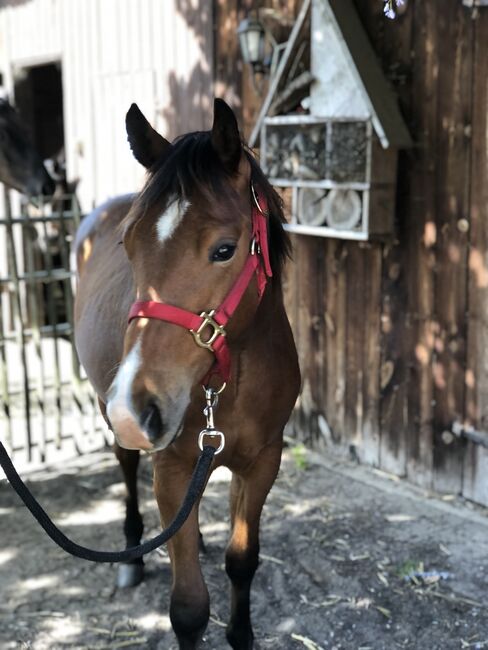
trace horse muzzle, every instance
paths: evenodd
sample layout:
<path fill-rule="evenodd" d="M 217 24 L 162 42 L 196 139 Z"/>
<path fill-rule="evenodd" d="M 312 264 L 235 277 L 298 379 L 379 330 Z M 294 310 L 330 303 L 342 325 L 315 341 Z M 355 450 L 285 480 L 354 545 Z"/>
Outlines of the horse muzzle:
<path fill-rule="evenodd" d="M 117 444 L 126 449 L 153 452 L 164 449 L 175 439 L 177 432 L 165 430 L 161 414 L 156 404 L 151 403 L 146 406 L 137 418 L 126 405 L 108 402 L 107 413 Z"/>

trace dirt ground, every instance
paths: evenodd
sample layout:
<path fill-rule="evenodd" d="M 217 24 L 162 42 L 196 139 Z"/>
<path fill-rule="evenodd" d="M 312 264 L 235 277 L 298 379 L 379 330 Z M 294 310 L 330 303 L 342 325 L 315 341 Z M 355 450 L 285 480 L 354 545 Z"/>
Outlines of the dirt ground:
<path fill-rule="evenodd" d="M 455 499 L 440 499 L 368 469 L 294 448 L 285 452 L 281 473 L 267 503 L 262 521 L 261 563 L 253 587 L 253 616 L 256 645 L 258 649 L 360 650 L 488 648 L 488 512 Z M 113 565 L 96 565 L 67 557 L 48 540 L 5 482 L 0 482 L 0 649 L 29 648 L 36 650 L 67 648 L 87 649 L 146 648 L 153 650 L 176 650 L 167 614 L 170 578 L 168 559 L 164 551 L 152 553 L 146 561 L 146 580 L 134 590 L 116 590 Z M 117 465 L 111 453 L 100 452 L 30 477 L 29 485 L 44 506 L 66 532 L 80 543 L 106 549 L 122 546 L 123 488 Z M 228 533 L 227 498 L 229 476 L 219 471 L 208 486 L 202 505 L 202 528 L 208 552 L 201 557 L 212 600 L 212 612 L 203 647 L 212 650 L 226 649 L 224 629 L 228 614 L 228 585 L 222 562 Z M 141 493 L 147 536 L 158 532 L 158 518 L 151 488 L 151 461 L 145 460 L 141 474 Z"/>

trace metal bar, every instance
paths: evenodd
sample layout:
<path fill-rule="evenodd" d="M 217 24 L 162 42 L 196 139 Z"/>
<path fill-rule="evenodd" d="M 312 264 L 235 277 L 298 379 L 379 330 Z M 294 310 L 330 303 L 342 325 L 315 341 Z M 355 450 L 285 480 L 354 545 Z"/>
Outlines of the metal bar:
<path fill-rule="evenodd" d="M 5 333 L 3 311 L 3 298 L 6 297 L 8 301 L 9 293 L 0 291 L 0 391 L 2 407 L 1 419 L 6 421 L 7 430 L 6 435 L 6 442 L 8 447 L 12 448 L 13 444 L 11 415 L 11 408 L 9 390 L 9 385 L 7 365 L 6 346 L 4 342 L 5 337 Z"/>
<path fill-rule="evenodd" d="M 22 282 L 26 281 L 31 282 L 45 283 L 65 280 L 72 277 L 73 273 L 71 272 L 57 269 L 50 273 L 46 271 L 36 271 L 20 274 L 15 278 L 12 276 L 8 276 L 0 279 L 0 284 L 7 284 L 15 282 L 15 280 Z"/>
<path fill-rule="evenodd" d="M 74 309 L 73 290 L 72 279 L 75 273 L 71 271 L 70 248 L 67 243 L 72 240 L 74 235 L 76 216 L 69 222 L 71 236 L 66 228 L 66 221 L 62 219 L 59 220 L 58 240 L 58 248 L 60 252 L 61 264 L 64 269 L 69 270 L 69 275 L 61 283 L 66 323 L 70 325 L 69 330 L 69 338 L 71 346 L 71 370 L 73 377 L 73 382 L 71 382 L 70 401 L 76 407 L 80 417 L 76 418 L 83 428 L 83 401 L 80 389 L 78 360 L 75 347 L 74 334 L 74 324 L 73 319 Z M 77 216 L 78 206 L 77 200 L 75 194 L 71 198 L 71 213 Z M 78 436 L 74 432 L 74 437 L 76 449 L 80 454 L 81 450 L 77 442 Z"/>
<path fill-rule="evenodd" d="M 15 291 L 13 305 L 15 329 L 21 357 L 23 382 L 24 407 L 25 409 L 27 442 L 28 446 L 27 455 L 29 461 L 32 461 L 32 440 L 31 419 L 30 396 L 29 379 L 27 366 L 26 347 L 22 317 L 21 286 L 18 277 L 18 269 L 12 221 L 11 220 L 11 207 L 9 190 L 4 185 L 4 203 L 6 216 L 7 248 L 8 265 L 14 280 Z"/>
<path fill-rule="evenodd" d="M 89 403 L 89 412 L 91 433 L 93 436 L 95 432 L 100 430 L 97 426 L 97 418 L 99 413 L 98 408 L 97 399 L 86 378 L 82 376 L 81 368 L 76 351 L 74 344 L 72 350 L 73 376 L 73 385 L 75 389 L 75 401 L 79 406 L 81 413 L 85 410 L 83 405 Z M 79 227 L 82 217 L 79 204 L 75 195 L 72 196 L 72 210 L 74 217 L 73 222 L 76 230 Z M 104 438 L 107 443 L 109 441 L 104 430 Z"/>
<path fill-rule="evenodd" d="M 355 241 L 367 241 L 372 237 L 368 233 L 360 230 L 355 231 L 343 229 L 345 230 L 336 229 L 325 226 L 309 226 L 296 223 L 284 224 L 284 227 L 288 232 L 305 235 L 311 235 L 323 237 L 330 237 L 350 240 Z"/>
<path fill-rule="evenodd" d="M 349 116 L 339 117 L 341 116 L 333 117 L 317 116 L 306 114 L 292 114 L 290 115 L 269 116 L 264 119 L 264 124 L 273 126 L 296 125 L 313 125 L 322 124 L 326 125 L 336 123 L 363 122 L 370 122 L 369 118 L 363 116 L 359 117 Z"/>
<path fill-rule="evenodd" d="M 330 189 L 350 189 L 358 191 L 363 191 L 369 189 L 370 185 L 368 183 L 354 182 L 337 182 L 325 179 L 314 181 L 296 179 L 276 178 L 269 177 L 268 181 L 273 185 L 279 187 L 294 187 L 307 188 Z M 375 184 L 375 187 L 382 187 L 378 184 Z M 384 184 L 386 188 L 389 184 Z"/>
<path fill-rule="evenodd" d="M 71 280 L 72 274 L 70 267 L 70 257 L 67 244 L 69 240 L 69 235 L 66 226 L 66 221 L 63 219 L 59 219 L 58 242 L 58 246 L 61 264 L 62 267 L 65 271 L 64 277 L 59 279 L 60 285 L 62 289 L 62 294 L 64 298 L 64 303 L 66 319 L 66 322 L 72 322 L 73 306 L 73 300 Z M 71 344 L 74 345 L 74 340 L 72 336 Z M 71 222 L 71 230 L 73 229 L 73 225 Z"/>
<path fill-rule="evenodd" d="M 51 215 L 38 215 L 34 216 L 24 215 L 17 217 L 12 217 L 11 223 L 15 225 L 21 223 L 39 223 L 50 222 L 54 220 Z M 71 212 L 61 213 L 60 219 L 67 220 L 72 220 L 74 216 Z M 7 219 L 0 218 L 0 225 L 7 225 Z"/>
<path fill-rule="evenodd" d="M 17 389 L 12 388 L 9 393 L 9 397 L 14 397 L 24 394 L 22 389 L 15 390 Z M 56 387 L 56 383 L 46 380 L 44 387 L 45 390 L 54 390 Z M 61 381 L 60 385 L 62 389 L 71 387 L 71 379 L 66 379 L 68 380 Z M 30 392 L 31 396 L 36 397 L 37 393 L 36 394 L 36 389 L 31 387 Z"/>
<path fill-rule="evenodd" d="M 43 355 L 41 333 L 40 331 L 42 314 L 40 314 L 40 294 L 42 290 L 36 283 L 26 281 L 27 301 L 31 334 L 31 338 L 34 344 L 34 349 L 39 365 L 39 369 L 36 375 L 37 389 L 31 397 L 36 399 L 37 409 L 41 417 L 41 440 L 38 445 L 40 453 L 40 458 L 41 462 L 45 462 L 46 458 L 46 420 L 45 371 Z M 28 276 L 32 275 L 36 266 L 35 261 L 35 249 L 37 238 L 32 236 L 34 226 L 29 224 L 29 226 L 23 228 L 23 237 L 25 254 Z"/>
<path fill-rule="evenodd" d="M 478 445 L 488 448 L 488 432 L 480 430 L 477 430 L 473 427 L 469 425 L 463 425 L 462 423 L 454 421 L 452 425 L 451 432 L 455 436 L 459 438 L 464 438 Z"/>
<path fill-rule="evenodd" d="M 464 6 L 469 7 L 488 7 L 488 0 L 462 0 Z"/>
<path fill-rule="evenodd" d="M 58 333 L 56 307 L 55 303 L 54 290 L 55 285 L 51 282 L 44 285 L 47 295 L 47 307 L 48 323 L 52 326 L 54 357 L 54 365 L 53 369 L 54 373 L 55 411 L 56 428 L 55 439 L 57 448 L 61 448 L 62 421 L 61 414 L 62 406 L 62 402 L 60 382 L 61 378 L 60 373 L 60 365 L 58 339 Z M 47 228 L 47 222 L 42 222 L 42 229 L 45 242 L 43 254 L 44 260 L 44 266 L 51 276 L 53 269 L 53 263 L 50 248 L 49 234 Z"/>
<path fill-rule="evenodd" d="M 79 363 L 74 346 L 73 311 L 74 271 L 71 267 L 70 244 L 74 234 L 74 228 L 81 220 L 80 209 L 75 197 L 71 197 L 71 209 L 57 214 L 14 217 L 10 214 L 0 220 L 0 232 L 5 232 L 5 241 L 0 252 L 9 262 L 1 270 L 8 277 L 0 279 L 0 417 L 3 435 L 10 449 L 25 453 L 26 466 L 54 460 L 55 448 L 63 448 L 70 440 L 78 454 L 112 441 L 100 417 L 95 395 Z M 13 423 L 23 407 L 24 403 L 28 429 L 26 442 L 25 431 L 17 437 Z M 20 357 L 16 364 L 17 376 L 14 385 L 7 366 L 11 350 Z M 39 239 L 31 235 L 36 229 L 39 234 Z M 69 351 L 66 342 L 67 338 L 71 343 Z M 3 251 L 8 242 L 7 255 Z M 52 423 L 54 418 L 54 436 Z"/>
<path fill-rule="evenodd" d="M 58 324 L 57 328 L 58 334 L 64 337 L 70 337 L 72 330 L 72 326 L 68 323 Z M 40 330 L 41 338 L 52 337 L 55 329 L 49 325 L 43 325 L 39 328 Z M 0 347 L 4 345 L 4 342 L 17 340 L 15 332 L 11 333 L 7 333 L 4 331 L 0 337 Z M 27 341 L 32 340 L 33 334 L 31 328 L 24 328 L 24 335 Z"/>

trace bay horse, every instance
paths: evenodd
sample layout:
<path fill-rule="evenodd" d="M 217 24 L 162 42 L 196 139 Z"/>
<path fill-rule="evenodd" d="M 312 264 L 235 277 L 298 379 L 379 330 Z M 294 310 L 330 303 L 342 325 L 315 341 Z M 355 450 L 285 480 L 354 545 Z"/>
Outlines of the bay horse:
<path fill-rule="evenodd" d="M 242 144 L 235 115 L 223 100 L 215 99 L 212 130 L 181 135 L 172 145 L 153 129 L 135 104 L 127 111 L 126 124 L 129 142 L 136 159 L 149 170 L 142 193 L 113 199 L 84 218 L 75 242 L 78 270 L 78 286 L 75 307 L 75 338 L 78 355 L 97 393 L 102 412 L 116 439 L 115 452 L 121 465 L 128 491 L 124 530 L 128 547 L 139 543 L 144 529 L 138 507 L 136 477 L 140 449 L 153 453 L 154 488 L 163 527 L 170 523 L 182 501 L 199 452 L 197 441 L 205 399 L 201 383 L 228 381 L 217 412 L 218 426 L 225 434 L 225 448 L 214 458 L 212 469 L 222 464 L 232 471 L 230 494 L 231 534 L 224 563 L 231 582 L 231 614 L 226 636 L 233 649 L 247 649 L 254 647 L 250 615 L 250 586 L 259 561 L 259 517 L 280 465 L 283 430 L 298 395 L 300 376 L 295 345 L 283 303 L 280 277 L 289 248 L 280 201 L 251 154 Z M 209 619 L 209 596 L 199 564 L 200 537 L 197 506 L 168 546 L 173 578 L 169 616 L 181 650 L 198 648 Z M 119 566 L 118 586 L 131 586 L 142 580 L 142 562 Z M 195 321 L 199 331 L 187 326 Z"/>
<path fill-rule="evenodd" d="M 33 144 L 26 128 L 22 122 L 18 113 L 6 99 L 0 99 L 0 179 L 7 187 L 15 189 L 28 197 L 52 196 L 55 189 L 55 184 L 45 168 L 40 156 Z"/>

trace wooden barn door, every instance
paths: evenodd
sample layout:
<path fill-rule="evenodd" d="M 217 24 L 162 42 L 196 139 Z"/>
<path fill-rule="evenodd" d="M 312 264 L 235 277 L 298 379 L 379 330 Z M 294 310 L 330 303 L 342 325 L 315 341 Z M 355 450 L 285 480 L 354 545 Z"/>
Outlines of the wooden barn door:
<path fill-rule="evenodd" d="M 472 98 L 473 103 L 471 139 L 470 212 L 470 232 L 468 302 L 469 322 L 466 373 L 466 422 L 482 432 L 488 432 L 488 82 L 488 8 L 480 9 L 479 18 L 473 22 L 472 58 L 473 62 Z M 488 449 L 478 444 L 467 442 L 464 457 L 462 490 L 465 496 L 488 506 Z"/>
<path fill-rule="evenodd" d="M 437 0 L 409 3 L 400 19 L 385 23 L 375 0 L 355 0 L 360 14 L 389 78 L 394 85 L 415 144 L 413 151 L 403 153 L 400 159 L 397 208 L 398 240 L 383 247 L 380 271 L 372 264 L 365 269 L 366 282 L 377 287 L 377 272 L 381 273 L 380 373 L 378 465 L 427 488 L 463 496 L 488 505 L 488 452 L 483 446 L 453 434 L 453 423 L 488 432 L 488 91 L 488 9 L 468 8 L 456 0 Z M 374 458 L 376 453 L 375 437 L 364 443 L 374 451 L 364 455 Z M 359 318 L 359 326 L 350 328 L 357 334 L 362 326 Z"/>
<path fill-rule="evenodd" d="M 452 432 L 455 424 L 488 433 L 488 160 L 488 8 L 468 9 L 458 0 L 410 2 L 399 20 L 386 23 L 377 0 L 356 0 L 356 5 L 373 44 L 396 91 L 416 146 L 400 156 L 396 211 L 397 235 L 394 241 L 364 244 L 294 235 L 294 264 L 289 268 L 286 286 L 287 303 L 299 349 L 304 386 L 297 408 L 296 428 L 303 438 L 320 444 L 333 442 L 349 450 L 353 457 L 408 479 L 428 489 L 462 495 L 488 506 L 488 449 Z"/>

